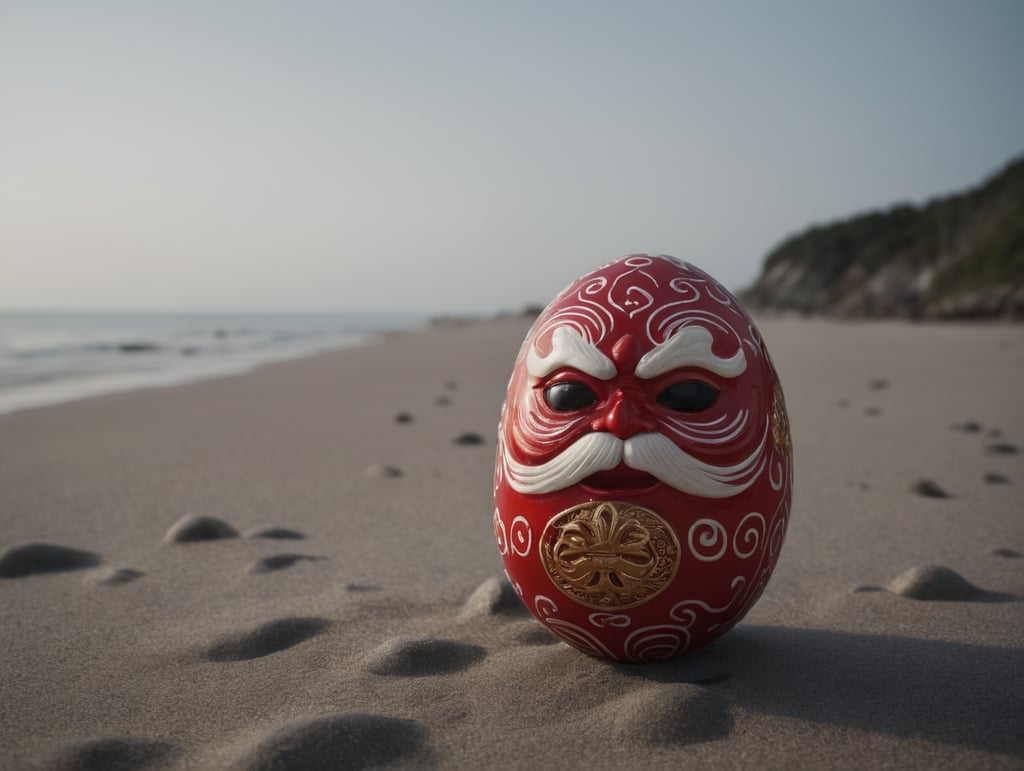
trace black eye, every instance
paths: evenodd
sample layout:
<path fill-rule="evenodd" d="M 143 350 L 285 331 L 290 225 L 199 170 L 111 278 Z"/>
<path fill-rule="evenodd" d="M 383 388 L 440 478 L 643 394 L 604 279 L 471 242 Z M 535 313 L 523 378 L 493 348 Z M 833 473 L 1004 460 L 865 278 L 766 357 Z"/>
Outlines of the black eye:
<path fill-rule="evenodd" d="M 657 398 L 658 403 L 676 411 L 693 412 L 704 410 L 713 405 L 717 399 L 719 391 L 713 387 L 701 381 L 684 381 L 672 385 L 661 392 Z"/>
<path fill-rule="evenodd" d="M 597 398 L 594 392 L 587 386 L 579 382 L 567 381 L 552 384 L 545 389 L 544 395 L 546 403 L 555 410 L 562 411 L 571 411 L 581 409 L 595 403 Z"/>

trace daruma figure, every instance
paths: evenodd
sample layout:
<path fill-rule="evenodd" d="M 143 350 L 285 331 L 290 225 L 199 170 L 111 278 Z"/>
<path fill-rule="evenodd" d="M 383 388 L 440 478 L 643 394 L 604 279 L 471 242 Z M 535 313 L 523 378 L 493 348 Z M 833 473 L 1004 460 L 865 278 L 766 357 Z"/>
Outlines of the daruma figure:
<path fill-rule="evenodd" d="M 536 618 L 564 641 L 589 654 L 627 662 L 661 661 L 693 651 L 725 633 L 742 618 L 761 594 L 779 557 L 789 515 L 792 472 L 789 428 L 783 396 L 775 371 L 758 331 L 738 301 L 713 278 L 687 263 L 667 256 L 633 255 L 616 260 L 579 279 L 559 295 L 538 318 L 519 352 L 502 411 L 496 464 L 494 529 L 506 572 L 516 592 Z"/>

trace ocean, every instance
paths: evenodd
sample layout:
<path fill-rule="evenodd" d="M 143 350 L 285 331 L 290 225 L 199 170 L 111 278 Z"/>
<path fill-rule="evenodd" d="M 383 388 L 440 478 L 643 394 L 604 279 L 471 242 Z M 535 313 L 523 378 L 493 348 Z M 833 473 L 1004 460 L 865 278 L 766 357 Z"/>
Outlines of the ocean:
<path fill-rule="evenodd" d="M 372 313 L 319 314 L 36 312 L 0 312 L 0 414 L 98 395 L 147 387 L 172 385 L 247 371 L 263 364 L 360 344 L 381 333 L 419 328 L 430 322 L 426 314 Z"/>

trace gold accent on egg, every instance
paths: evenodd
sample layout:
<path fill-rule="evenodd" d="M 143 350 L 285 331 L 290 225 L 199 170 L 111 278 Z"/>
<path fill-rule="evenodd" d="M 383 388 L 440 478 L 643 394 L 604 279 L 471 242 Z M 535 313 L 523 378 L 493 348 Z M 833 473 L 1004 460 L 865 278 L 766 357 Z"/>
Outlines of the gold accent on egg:
<path fill-rule="evenodd" d="M 582 605 L 598 609 L 626 608 L 643 603 L 660 593 L 675 577 L 681 549 L 674 531 L 655 511 L 630 503 L 593 501 L 574 506 L 558 514 L 548 522 L 541 539 L 540 556 L 548 576 L 561 591 Z"/>
<path fill-rule="evenodd" d="M 773 391 L 772 420 L 773 437 L 777 446 L 788 457 L 791 453 L 791 440 L 789 422 L 781 386 L 776 381 Z"/>

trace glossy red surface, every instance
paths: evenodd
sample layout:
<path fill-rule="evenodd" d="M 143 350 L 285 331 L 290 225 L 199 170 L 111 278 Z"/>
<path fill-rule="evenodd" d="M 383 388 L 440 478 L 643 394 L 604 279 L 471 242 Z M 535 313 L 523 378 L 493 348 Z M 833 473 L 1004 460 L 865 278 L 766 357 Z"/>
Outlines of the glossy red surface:
<path fill-rule="evenodd" d="M 501 418 L 495 480 L 495 533 L 509 579 L 527 607 L 545 627 L 586 653 L 622 661 L 655 661 L 694 651 L 732 628 L 760 596 L 778 559 L 789 516 L 792 470 L 788 423 L 777 375 L 757 329 L 738 301 L 711 277 L 687 263 L 663 256 L 632 255 L 605 265 L 575 282 L 550 304 L 531 329 L 516 361 Z M 556 383 L 578 384 L 551 390 Z"/>

